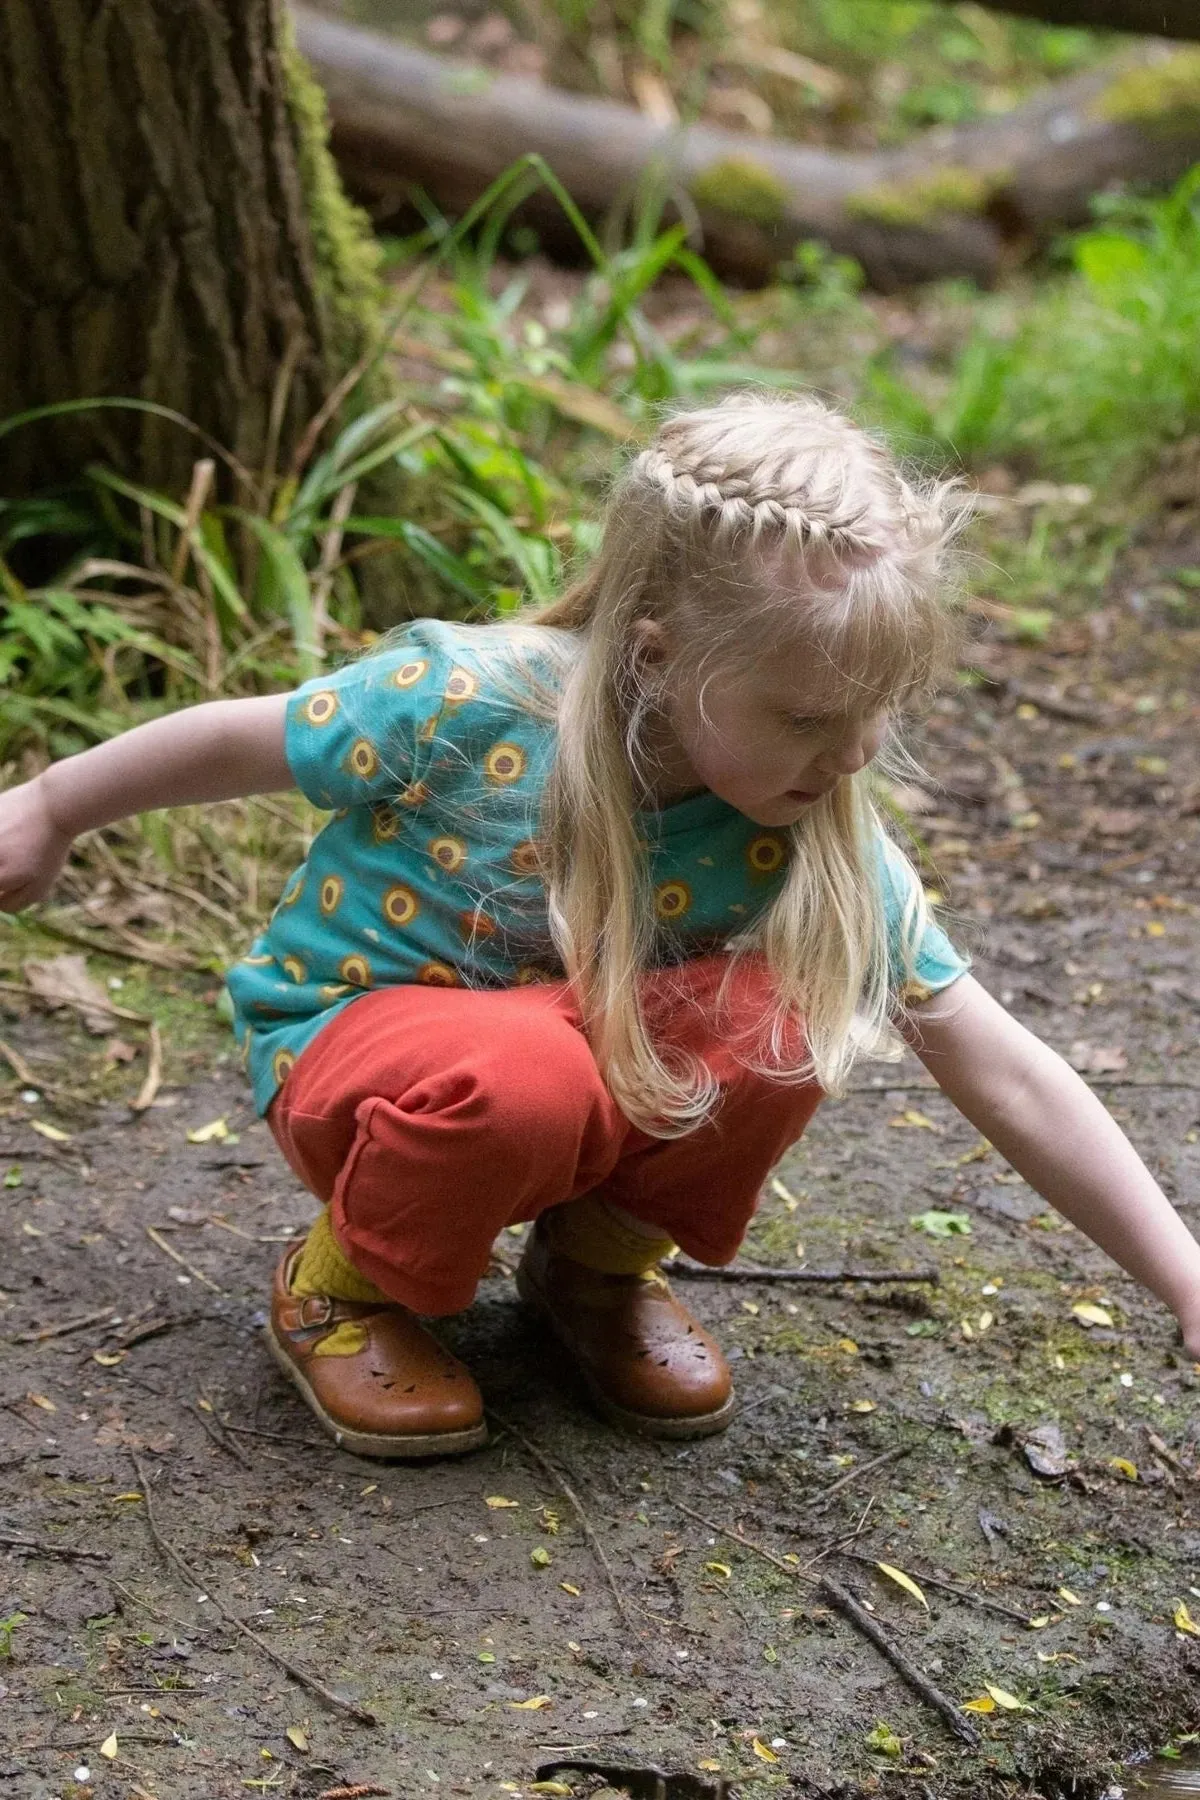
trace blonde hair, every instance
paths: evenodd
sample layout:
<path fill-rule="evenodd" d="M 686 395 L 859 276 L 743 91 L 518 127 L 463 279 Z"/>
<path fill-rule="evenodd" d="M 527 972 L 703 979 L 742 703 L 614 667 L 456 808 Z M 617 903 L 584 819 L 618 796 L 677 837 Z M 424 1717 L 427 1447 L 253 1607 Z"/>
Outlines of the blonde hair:
<path fill-rule="evenodd" d="M 669 1064 L 647 1030 L 637 978 L 653 959 L 656 933 L 645 852 L 637 828 L 642 727 L 664 684 L 682 669 L 703 680 L 719 669 L 749 669 L 791 640 L 811 647 L 838 681 L 891 710 L 933 690 L 957 638 L 947 550 L 969 506 L 957 483 L 907 481 L 884 444 L 817 398 L 751 392 L 668 417 L 614 485 L 598 554 L 581 579 L 551 607 L 522 615 L 525 622 L 580 636 L 558 704 L 558 753 L 547 789 L 542 827 L 551 927 L 564 967 L 577 988 L 593 1052 L 618 1103 L 634 1123 L 662 1138 L 692 1129 L 716 1100 L 712 1080 L 697 1062 Z M 837 1093 L 859 1054 L 894 1054 L 888 936 L 879 862 L 881 826 L 866 771 L 841 781 L 790 829 L 792 855 L 782 889 L 763 917 L 730 945 L 733 957 L 760 952 L 772 977 L 774 1008 L 747 1054 L 782 1080 L 812 1080 Z M 644 618 L 666 624 L 677 659 L 653 680 L 638 663 L 636 623 Z M 901 954 L 909 972 L 927 914 L 915 880 L 901 918 Z M 801 1060 L 787 1054 L 791 1026 L 802 1017 L 807 1045 Z"/>

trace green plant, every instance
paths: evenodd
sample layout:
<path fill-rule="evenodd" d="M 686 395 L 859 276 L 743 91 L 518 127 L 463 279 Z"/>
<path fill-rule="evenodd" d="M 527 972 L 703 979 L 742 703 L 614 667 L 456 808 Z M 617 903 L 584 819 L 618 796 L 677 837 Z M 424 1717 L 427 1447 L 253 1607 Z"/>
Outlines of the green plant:
<path fill-rule="evenodd" d="M 16 1630 L 19 1626 L 26 1622 L 27 1616 L 23 1612 L 17 1611 L 0 1621 L 0 1657 L 11 1659 L 13 1655 L 13 1637 Z"/>

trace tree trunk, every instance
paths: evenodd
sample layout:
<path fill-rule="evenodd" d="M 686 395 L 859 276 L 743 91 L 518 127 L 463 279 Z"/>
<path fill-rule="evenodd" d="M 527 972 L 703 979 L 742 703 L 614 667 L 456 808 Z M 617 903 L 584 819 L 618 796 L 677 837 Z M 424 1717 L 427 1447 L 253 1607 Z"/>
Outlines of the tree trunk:
<path fill-rule="evenodd" d="M 980 0 L 987 9 L 1018 15 L 1050 24 L 1076 26 L 1097 30 L 1105 29 L 1184 40 L 1200 40 L 1200 7 L 1195 0 Z"/>
<path fill-rule="evenodd" d="M 598 217 L 628 203 L 639 182 L 658 173 L 683 216 L 699 222 L 704 253 L 722 275 L 745 281 L 766 280 L 801 239 L 818 238 L 857 259 L 880 289 L 955 274 L 987 281 L 1049 233 L 1086 219 L 1091 195 L 1109 182 L 1169 182 L 1200 156 L 1200 79 L 1195 52 L 1156 45 L 1134 47 L 1110 64 L 1054 84 L 1011 112 L 951 130 L 939 129 L 897 150 L 846 153 L 704 126 L 668 127 L 621 103 L 563 93 L 523 77 L 491 73 L 340 22 L 297 4 L 297 40 L 328 93 L 334 150 L 353 189 L 397 202 L 415 182 L 450 212 L 461 212 L 523 152 L 539 151 L 584 211 Z M 523 211 L 552 241 L 564 224 L 556 204 L 540 194 Z"/>
<path fill-rule="evenodd" d="M 48 403 L 94 396 L 138 397 L 177 409 L 257 472 L 274 453 L 280 462 L 345 368 L 371 341 L 374 264 L 356 214 L 342 194 L 324 142 L 323 101 L 293 50 L 281 0 L 4 0 L 0 10 L 0 345 L 0 417 Z M 0 438 L 0 491 L 14 494 L 69 475 L 99 457 L 158 487 L 179 491 L 201 446 L 182 429 L 143 413 L 107 410 L 31 425 Z"/>

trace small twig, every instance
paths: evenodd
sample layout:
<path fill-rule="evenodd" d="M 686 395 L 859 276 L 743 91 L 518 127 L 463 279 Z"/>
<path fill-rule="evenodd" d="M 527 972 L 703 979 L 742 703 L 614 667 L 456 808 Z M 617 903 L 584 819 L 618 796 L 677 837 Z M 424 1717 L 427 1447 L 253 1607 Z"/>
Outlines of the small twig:
<path fill-rule="evenodd" d="M 131 1112 L 141 1113 L 151 1106 L 159 1090 L 163 1071 L 163 1050 L 161 1034 L 157 1022 L 151 1018 L 148 1028 L 149 1067 L 136 1097 L 130 1102 Z"/>
<path fill-rule="evenodd" d="M 918 1283 L 938 1285 L 940 1278 L 938 1269 L 929 1267 L 913 1270 L 877 1269 L 836 1269 L 832 1270 L 764 1268 L 737 1262 L 721 1266 L 708 1266 L 673 1258 L 661 1264 L 664 1274 L 685 1278 L 708 1279 L 727 1282 L 811 1283 L 821 1284 L 850 1283 Z"/>
<path fill-rule="evenodd" d="M 212 1291 L 223 1296 L 226 1292 L 205 1274 L 189 1262 L 166 1241 L 155 1227 L 149 1225 L 145 1227 L 147 1235 L 155 1245 L 189 1273 L 191 1277 L 198 1280 Z"/>
<path fill-rule="evenodd" d="M 13 1343 L 25 1343 L 40 1342 L 67 1335 L 85 1329 L 106 1319 L 112 1319 L 116 1310 L 114 1306 L 110 1305 L 87 1314 L 53 1325 L 15 1335 L 9 1341 Z"/>
<path fill-rule="evenodd" d="M 147 1524 L 154 1542 L 161 1555 L 189 1586 L 201 1593 L 208 1593 L 208 1600 L 222 1619 L 249 1638 L 262 1654 L 283 1669 L 301 1685 L 318 1696 L 333 1709 L 344 1712 L 364 1725 L 374 1725 L 379 1721 L 370 1711 L 340 1697 L 316 1678 L 269 1646 L 234 1614 L 227 1610 L 188 1566 L 174 1546 L 162 1535 L 154 1514 L 149 1481 L 140 1459 L 130 1451 L 145 1505 Z"/>
<path fill-rule="evenodd" d="M 129 948 L 79 932 L 72 931 L 40 915 L 36 921 L 38 928 L 65 942 L 71 943 L 99 955 L 158 967 L 173 973 L 197 969 L 202 966 L 189 959 L 159 949 L 134 933 L 121 928 Z"/>
<path fill-rule="evenodd" d="M 902 1458 L 911 1453 L 912 1446 L 900 1446 L 887 1451 L 847 1473 L 817 1495 L 799 1502 L 803 1510 L 823 1510 L 830 1500 L 847 1486 L 884 1465 Z"/>
<path fill-rule="evenodd" d="M 557 1486 L 574 1510 L 588 1545 L 605 1575 L 619 1616 L 626 1628 L 633 1628 L 625 1601 L 619 1590 L 606 1554 L 584 1507 L 574 1490 L 562 1474 L 529 1437 L 491 1407 L 491 1414 L 525 1450 L 551 1482 Z"/>
<path fill-rule="evenodd" d="M 54 1091 L 35 1074 L 20 1053 L 0 1039 L 0 1054 L 20 1081 L 30 1088 L 34 1088 L 47 1092 Z M 13 983 L 4 986 L 28 993 L 28 989 L 20 990 L 19 984 Z"/>
<path fill-rule="evenodd" d="M 311 1449 L 334 1451 L 337 1447 L 332 1440 L 318 1440 L 291 1434 L 275 1432 L 256 1427 L 234 1424 L 226 1420 L 221 1420 L 225 1430 L 240 1435 L 248 1435 L 291 1444 Z"/>
<path fill-rule="evenodd" d="M 843 1588 L 828 1577 L 820 1577 L 818 1586 L 821 1596 L 865 1637 L 891 1665 L 914 1692 L 939 1714 L 955 1736 L 972 1748 L 980 1748 L 980 1735 L 951 1699 L 920 1671 L 907 1655 L 889 1639 L 878 1622 Z"/>
<path fill-rule="evenodd" d="M 745 1536 L 739 1525 L 729 1526 L 713 1520 L 667 1492 L 665 1496 L 673 1507 L 693 1518 L 710 1530 L 752 1551 L 792 1578 L 807 1583 L 813 1582 L 815 1578 L 808 1575 L 797 1564 L 790 1564 L 770 1550 Z"/>
<path fill-rule="evenodd" d="M 251 1465 L 240 1447 L 225 1434 L 218 1421 L 208 1419 L 201 1408 L 194 1403 L 186 1402 L 187 1407 L 197 1419 L 206 1433 L 219 1449 L 229 1454 L 244 1468 L 248 1469 Z"/>
<path fill-rule="evenodd" d="M 371 1797 L 390 1797 L 393 1791 L 373 1783 L 356 1783 L 356 1784 L 332 1787 L 324 1790 L 317 1796 L 317 1800 L 371 1800 Z"/>
<path fill-rule="evenodd" d="M 0 1545 L 24 1550 L 36 1555 L 67 1560 L 84 1560 L 109 1561 L 109 1553 L 93 1550 L 79 1549 L 47 1543 L 43 1541 L 0 1532 Z"/>
<path fill-rule="evenodd" d="M 1030 1614 L 1013 1608 L 984 1594 L 975 1592 L 928 1573 L 907 1569 L 921 1587 L 930 1586 L 983 1609 L 991 1611 L 1028 1627 Z M 845 1548 L 835 1548 L 832 1553 L 878 1569 L 878 1559 L 868 1553 Z"/>
<path fill-rule="evenodd" d="M 1200 1470 L 1191 1467 L 1178 1456 L 1150 1426 L 1146 1424 L 1143 1428 L 1152 1451 L 1177 1472 L 1190 1481 L 1200 1481 Z"/>

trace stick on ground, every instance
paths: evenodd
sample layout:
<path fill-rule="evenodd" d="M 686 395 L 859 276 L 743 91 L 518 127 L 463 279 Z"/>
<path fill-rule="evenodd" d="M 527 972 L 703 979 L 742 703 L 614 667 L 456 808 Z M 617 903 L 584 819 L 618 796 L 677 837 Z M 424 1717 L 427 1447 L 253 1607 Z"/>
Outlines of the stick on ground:
<path fill-rule="evenodd" d="M 765 1268 L 737 1262 L 721 1266 L 709 1266 L 673 1258 L 661 1264 L 663 1273 L 683 1278 L 706 1279 L 729 1282 L 807 1283 L 814 1284 L 861 1283 L 875 1284 L 896 1283 L 917 1283 L 937 1285 L 940 1278 L 937 1268 L 928 1267 L 912 1270 L 880 1269 L 836 1269 L 830 1270 Z"/>
<path fill-rule="evenodd" d="M 824 1599 L 874 1645 L 914 1692 L 939 1714 L 956 1737 L 972 1748 L 980 1748 L 980 1735 L 951 1699 L 920 1671 L 907 1655 L 889 1639 L 877 1621 L 841 1586 L 826 1576 L 819 1579 L 818 1590 Z"/>

